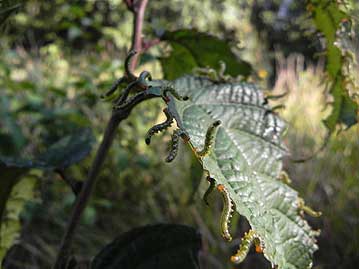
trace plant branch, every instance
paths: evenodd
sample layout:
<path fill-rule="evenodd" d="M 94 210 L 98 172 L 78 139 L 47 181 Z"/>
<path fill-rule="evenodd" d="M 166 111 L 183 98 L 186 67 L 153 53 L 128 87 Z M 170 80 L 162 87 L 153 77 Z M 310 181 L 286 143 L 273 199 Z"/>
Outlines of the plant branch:
<path fill-rule="evenodd" d="M 124 0 L 125 3 L 129 11 L 130 10 L 132 12 L 134 12 L 134 8 L 133 3 L 134 0 Z"/>
<path fill-rule="evenodd" d="M 97 151 L 96 156 L 91 166 L 87 179 L 83 184 L 81 191 L 77 197 L 67 228 L 61 242 L 60 249 L 53 268 L 56 269 L 66 269 L 68 264 L 69 258 L 71 254 L 71 247 L 74 235 L 82 214 L 87 205 L 96 182 L 97 177 L 99 173 L 114 139 L 116 131 L 121 121 L 127 118 L 134 107 L 138 104 L 145 100 L 158 97 L 158 96 L 143 91 L 137 96 L 130 101 L 130 99 L 122 109 L 113 110 L 111 117 L 107 125 L 103 139 Z M 125 74 L 128 83 L 138 78 L 134 76 L 130 76 L 137 65 L 138 60 L 138 56 L 142 51 L 142 34 L 144 15 L 148 0 L 124 0 L 125 3 L 130 11 L 134 13 L 133 30 L 132 42 L 130 55 L 134 58 L 129 62 L 130 56 L 126 60 L 125 68 L 128 74 Z M 114 88 L 109 91 L 110 95 L 117 87 L 120 82 L 116 82 Z M 139 53 L 134 55 L 133 51 L 137 51 Z"/>
<path fill-rule="evenodd" d="M 89 172 L 87 180 L 84 183 L 78 196 L 69 222 L 64 236 L 61 243 L 60 249 L 53 269 L 65 269 L 70 256 L 70 251 L 74 235 L 82 214 L 88 202 L 95 184 L 98 175 L 100 171 L 106 156 L 114 139 L 116 131 L 121 121 L 127 118 L 134 107 L 144 101 L 153 98 L 158 98 L 159 96 L 143 91 L 134 98 L 130 99 L 133 100 L 126 105 L 122 109 L 114 110 L 108 124 L 103 138 Z"/>
<path fill-rule="evenodd" d="M 125 0 L 126 5 L 128 1 L 132 3 L 131 8 L 127 5 L 130 11 L 134 12 L 133 23 L 133 29 L 132 40 L 131 51 L 135 50 L 136 51 L 138 52 L 134 57 L 130 65 L 130 69 L 133 73 L 133 71 L 137 65 L 139 57 L 143 50 L 142 43 L 142 36 L 144 17 L 145 12 L 148 2 L 148 0 L 139 0 L 135 2 L 133 1 Z"/>
<path fill-rule="evenodd" d="M 107 126 L 103 139 L 100 145 L 95 158 L 93 162 L 87 179 L 83 185 L 80 193 L 76 200 L 76 202 L 68 225 L 64 236 L 61 243 L 60 250 L 58 254 L 57 259 L 53 268 L 58 269 L 66 269 L 70 254 L 70 250 L 74 233 L 77 225 L 90 197 L 95 181 L 109 149 L 112 143 L 114 138 L 115 132 L 119 123 L 112 115 L 110 120 Z"/>
<path fill-rule="evenodd" d="M 142 45 L 142 51 L 146 51 L 152 47 L 159 44 L 162 41 L 158 38 L 154 38 L 154 39 L 147 40 L 143 40 Z"/>

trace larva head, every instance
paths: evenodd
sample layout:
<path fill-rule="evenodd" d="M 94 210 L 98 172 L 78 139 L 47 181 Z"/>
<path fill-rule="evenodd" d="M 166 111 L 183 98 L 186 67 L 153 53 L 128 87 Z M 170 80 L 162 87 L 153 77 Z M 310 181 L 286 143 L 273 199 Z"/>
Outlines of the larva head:
<path fill-rule="evenodd" d="M 180 133 L 180 135 L 184 142 L 187 142 L 191 139 L 190 138 L 187 132 L 182 130 Z"/>
<path fill-rule="evenodd" d="M 256 253 L 263 253 L 263 250 L 261 246 L 260 245 L 256 245 L 255 248 Z"/>
<path fill-rule="evenodd" d="M 223 239 L 227 241 L 227 242 L 231 242 L 232 240 L 232 236 L 229 234 L 222 234 Z"/>
<path fill-rule="evenodd" d="M 254 241 L 255 249 L 256 253 L 263 253 L 263 250 L 261 242 L 259 238 L 255 238 Z"/>
<path fill-rule="evenodd" d="M 217 190 L 220 192 L 226 191 L 225 190 L 225 189 L 224 185 L 220 184 L 217 186 Z"/>
<path fill-rule="evenodd" d="M 241 259 L 241 258 L 236 255 L 232 255 L 234 256 L 231 256 L 230 261 L 231 259 L 231 262 L 236 264 L 240 263 Z"/>

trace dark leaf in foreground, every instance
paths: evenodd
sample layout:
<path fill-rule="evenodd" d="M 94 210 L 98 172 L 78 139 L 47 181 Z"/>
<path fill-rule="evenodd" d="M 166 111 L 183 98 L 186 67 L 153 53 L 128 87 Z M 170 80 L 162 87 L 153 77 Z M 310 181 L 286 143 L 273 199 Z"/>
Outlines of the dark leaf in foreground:
<path fill-rule="evenodd" d="M 175 269 L 199 269 L 198 252 L 201 247 L 201 238 L 195 229 L 187 226 L 174 224 L 158 224 L 136 228 L 120 236 L 111 243 L 103 248 L 95 258 L 92 264 L 92 269 L 109 269 L 113 268 L 130 269 L 166 269 L 170 268 Z"/>

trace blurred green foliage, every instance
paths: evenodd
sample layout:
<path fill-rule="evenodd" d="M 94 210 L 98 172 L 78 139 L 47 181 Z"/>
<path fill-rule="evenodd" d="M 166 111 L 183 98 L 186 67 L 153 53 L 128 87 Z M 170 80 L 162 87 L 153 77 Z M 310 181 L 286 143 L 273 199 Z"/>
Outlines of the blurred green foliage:
<path fill-rule="evenodd" d="M 226 68 L 226 72 L 233 77 L 239 76 L 246 79 L 252 72 L 252 68 L 250 64 L 242 60 L 238 59 L 227 42 L 205 33 L 201 33 L 197 31 L 184 29 L 173 32 L 166 31 L 161 39 L 170 43 L 172 47 L 172 51 L 168 57 L 162 57 L 161 60 L 165 79 L 173 80 L 185 74 L 191 74 L 196 67 L 220 69 L 220 63 L 223 62 Z"/>
<path fill-rule="evenodd" d="M 111 105 L 100 101 L 99 97 L 122 72 L 123 60 L 130 45 L 132 26 L 131 14 L 120 0 L 98 1 L 46 1 L 28 0 L 7 20 L 1 33 L 0 48 L 0 154 L 8 156 L 32 157 L 44 152 L 50 145 L 79 128 L 91 127 L 97 144 L 101 138 L 105 123 L 110 115 Z M 203 236 L 203 246 L 200 257 L 202 268 L 232 268 L 227 258 L 233 254 L 239 243 L 238 239 L 226 245 L 218 234 L 221 199 L 217 194 L 210 197 L 210 208 L 200 200 L 208 184 L 205 180 L 199 181 L 201 174 L 197 172 L 190 152 L 182 149 L 178 158 L 171 166 L 163 163 L 169 138 L 167 133 L 154 137 L 150 148 L 143 143 L 146 132 L 154 123 L 164 120 L 160 117 L 161 105 L 154 100 L 143 104 L 123 123 L 101 173 L 91 204 L 86 210 L 77 234 L 75 246 L 79 259 L 89 259 L 116 236 L 135 227 L 158 222 L 181 223 L 197 227 Z M 281 30 L 275 42 L 272 26 L 284 1 L 239 1 L 235 0 L 215 1 L 178 0 L 172 1 L 150 1 L 146 12 L 145 37 L 149 38 L 182 28 L 196 28 L 202 32 L 209 32 L 226 40 L 236 40 L 239 44 L 238 54 L 264 74 L 271 74 L 272 82 L 281 80 L 275 64 L 274 47 L 286 55 L 295 52 L 304 53 L 306 62 L 317 62 L 313 55 L 319 51 L 317 38 L 305 34 L 305 39 L 299 38 L 302 34 L 314 32 L 315 26 L 306 17 L 305 8 L 297 1 L 291 1 L 289 16 L 280 20 Z M 356 268 L 359 261 L 359 231 L 359 198 L 357 165 L 359 161 L 358 128 L 352 128 L 347 132 L 333 136 L 327 149 L 311 161 L 300 165 L 287 164 L 289 174 L 293 179 L 294 186 L 310 205 L 325 212 L 320 220 L 308 219 L 314 226 L 322 230 L 314 264 L 315 268 Z M 4 263 L 4 268 L 49 268 L 55 258 L 58 244 L 69 216 L 74 197 L 71 191 L 51 170 L 43 172 L 35 187 L 34 198 L 26 203 L 20 218 L 22 226 L 21 235 L 8 253 Z M 318 143 L 318 133 L 301 126 L 288 134 L 288 145 L 296 145 L 291 151 L 311 152 Z M 142 56 L 140 70 L 147 69 L 158 79 L 167 71 L 162 70 L 158 58 L 168 52 L 168 46 L 163 45 L 152 48 Z M 322 94 L 322 87 L 311 82 L 313 78 L 325 78 L 308 69 L 309 79 L 297 71 L 293 79 L 307 82 L 305 88 L 311 91 L 300 103 L 317 109 L 321 103 L 313 101 L 313 94 Z M 66 169 L 68 176 L 81 180 L 85 178 L 93 157 L 93 153 L 79 164 Z M 270 264 L 252 250 L 248 258 L 239 268 L 268 268 Z M 293 126 L 290 115 L 295 115 L 303 125 L 313 118 L 307 111 L 301 112 L 296 111 L 299 98 L 287 111 L 288 120 Z M 248 223 L 236 216 L 232 222 L 233 235 L 239 239 L 248 228 Z M 297 15 L 295 23 L 305 29 L 298 31 L 288 25 L 294 11 Z M 281 40 L 287 40 L 289 35 L 294 37 L 289 45 Z M 263 19 L 266 23 L 258 25 L 257 19 Z M 270 81 L 263 80 L 262 85 L 271 85 Z M 319 127 L 322 115 L 315 122 Z M 309 47 L 311 52 L 300 50 Z M 293 84 L 292 80 L 282 87 Z"/>
<path fill-rule="evenodd" d="M 308 9 L 313 13 L 313 17 L 315 24 L 320 32 L 322 32 L 325 38 L 326 44 L 325 52 L 327 61 L 326 65 L 326 69 L 331 83 L 330 88 L 330 92 L 333 97 L 333 109 L 331 114 L 324 121 L 330 133 L 334 132 L 338 124 L 341 124 L 348 128 L 357 123 L 357 116 L 358 106 L 350 97 L 346 88 L 345 83 L 346 78 L 342 70 L 342 67 L 345 63 L 344 58 L 341 53 L 339 48 L 334 44 L 337 39 L 337 33 L 340 28 L 340 23 L 345 20 L 349 20 L 349 15 L 342 11 L 339 4 L 341 3 L 312 0 L 308 4 Z"/>

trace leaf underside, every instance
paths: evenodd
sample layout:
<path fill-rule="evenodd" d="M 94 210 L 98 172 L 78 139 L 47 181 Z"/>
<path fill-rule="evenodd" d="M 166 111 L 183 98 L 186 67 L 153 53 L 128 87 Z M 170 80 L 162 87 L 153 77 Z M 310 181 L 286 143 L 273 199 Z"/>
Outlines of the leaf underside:
<path fill-rule="evenodd" d="M 313 253 L 317 248 L 315 237 L 315 233 L 308 224 L 299 214 L 297 192 L 277 179 L 282 169 L 282 157 L 288 152 L 281 139 L 282 134 L 286 128 L 285 124 L 278 116 L 271 112 L 269 107 L 265 103 L 263 93 L 255 85 L 246 83 L 226 83 L 216 84 L 205 78 L 186 76 L 173 81 L 178 94 L 190 96 L 190 100 L 185 102 L 176 102 L 176 107 L 186 130 L 189 134 L 191 147 L 195 150 L 203 149 L 207 129 L 215 120 L 222 120 L 210 155 L 200 158 L 204 169 L 219 184 L 223 184 L 229 192 L 238 212 L 247 218 L 253 230 L 257 232 L 265 246 L 264 255 L 271 263 L 279 268 L 300 269 L 311 267 Z"/>

